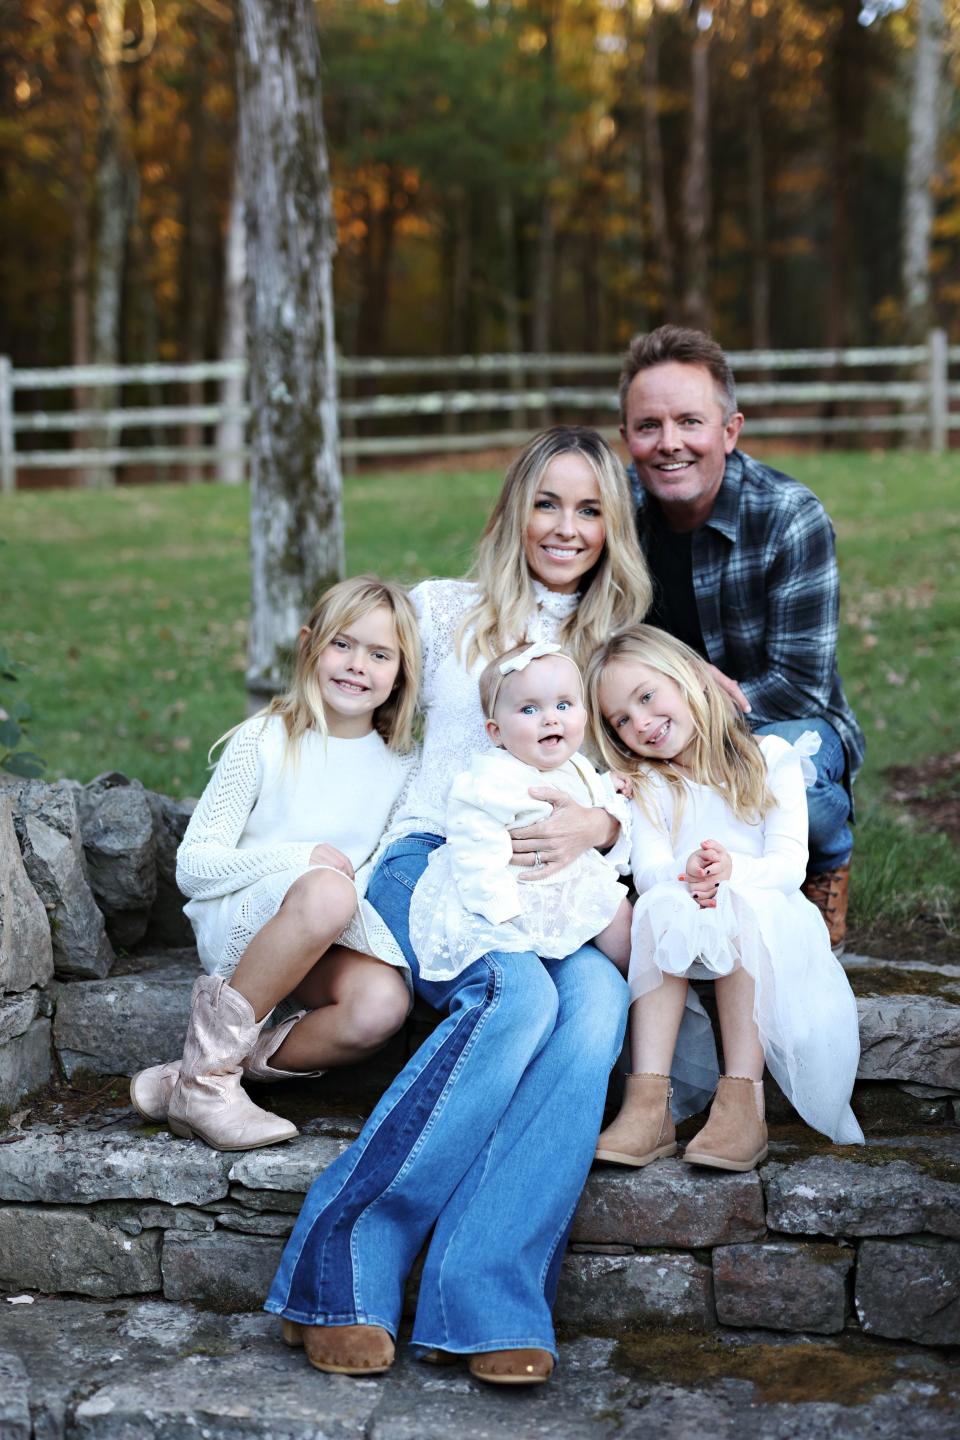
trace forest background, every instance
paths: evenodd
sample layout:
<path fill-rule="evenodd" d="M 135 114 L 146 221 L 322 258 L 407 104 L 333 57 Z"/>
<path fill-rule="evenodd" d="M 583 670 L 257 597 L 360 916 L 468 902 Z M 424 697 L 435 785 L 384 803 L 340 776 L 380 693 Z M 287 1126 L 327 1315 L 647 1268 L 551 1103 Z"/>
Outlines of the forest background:
<path fill-rule="evenodd" d="M 862 345 L 922 338 L 931 323 L 956 333 L 960 295 L 960 141 L 955 86 L 959 0 L 401 0 L 316 0 L 338 248 L 334 270 L 337 345 L 345 356 L 616 350 L 637 330 L 671 318 L 711 327 L 727 348 Z M 233 348 L 244 328 L 236 136 L 236 5 L 218 0 L 0 0 L 0 351 L 20 367 L 70 363 L 208 360 Z M 0 496 L 6 547 L 0 555 L 1 640 L 29 667 L 30 739 L 56 776 L 119 766 L 163 790 L 196 794 L 206 777 L 206 746 L 242 713 L 249 590 L 243 553 L 251 527 L 247 494 L 229 486 L 159 486 Z M 916 943 L 955 946 L 960 885 L 960 799 L 956 778 L 958 530 L 955 455 L 809 453 L 781 461 L 822 496 L 837 525 L 844 585 L 840 664 L 871 745 L 861 781 L 854 905 L 858 926 L 912 926 Z M 346 488 L 348 568 L 378 567 L 403 579 L 464 571 L 503 472 L 417 469 L 354 475 Z M 930 226 L 912 296 L 901 237 L 912 206 L 927 204 Z M 925 25 L 944 84 L 917 81 Z M 912 162 L 923 127 L 935 165 L 929 174 Z M 301 170 L 290 177 L 307 214 L 315 193 Z"/>
<path fill-rule="evenodd" d="M 890 343 L 929 319 L 955 331 L 960 298 L 960 143 L 952 72 L 960 28 L 959 0 L 574 0 L 317 0 L 339 249 L 335 274 L 338 344 L 344 355 L 616 350 L 636 331 L 670 318 L 710 326 L 728 348 Z M 19 365 L 210 358 L 221 352 L 229 285 L 225 254 L 235 193 L 235 7 L 218 0 L 0 0 L 0 351 Z M 929 313 L 910 319 L 904 311 L 900 253 L 912 105 L 930 98 L 913 84 L 916 29 L 924 8 L 935 13 L 947 81 L 941 94 Z"/>

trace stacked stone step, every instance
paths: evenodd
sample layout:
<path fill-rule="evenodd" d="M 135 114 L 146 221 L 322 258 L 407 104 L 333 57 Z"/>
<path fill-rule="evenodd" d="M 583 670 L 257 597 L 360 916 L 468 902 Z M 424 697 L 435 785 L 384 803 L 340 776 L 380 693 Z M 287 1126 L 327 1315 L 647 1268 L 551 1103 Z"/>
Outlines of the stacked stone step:
<path fill-rule="evenodd" d="M 834 1335 L 857 1321 L 867 1333 L 937 1345 L 960 1341 L 960 1158 L 954 1138 L 937 1131 L 905 1144 L 899 1137 L 874 1139 L 866 1152 L 808 1153 L 792 1139 L 776 1141 L 758 1174 L 719 1175 L 696 1172 L 678 1160 L 661 1161 L 642 1171 L 597 1170 L 590 1176 L 576 1215 L 556 1312 L 561 1324 L 594 1333 L 655 1323 L 705 1329 L 721 1325 Z M 297 1140 L 272 1149 L 229 1155 L 142 1125 L 124 1109 L 92 1113 L 71 1124 L 46 1123 L 10 1130 L 0 1138 L 0 1289 L 106 1297 L 153 1294 L 234 1311 L 259 1308 L 305 1192 L 315 1177 L 344 1151 L 362 1123 L 360 1116 L 316 1118 Z"/>
<path fill-rule="evenodd" d="M 901 1032 L 894 1034 L 884 1019 L 889 997 L 863 997 L 868 1146 L 839 1150 L 796 1123 L 775 1127 L 770 1159 L 755 1174 L 726 1175 L 694 1170 L 674 1159 L 638 1171 L 601 1168 L 591 1174 L 575 1219 L 557 1304 L 560 1323 L 591 1332 L 656 1323 L 698 1328 L 762 1326 L 787 1332 L 834 1334 L 853 1324 L 872 1334 L 935 1345 L 960 1342 L 960 1134 L 952 1124 L 955 1080 L 960 1005 L 936 996 L 937 1025 L 945 1043 L 932 1057 L 920 1013 L 914 1017 L 915 1049 L 907 1045 L 906 996 L 892 997 Z M 301 1122 L 301 1138 L 272 1149 L 228 1156 L 141 1123 L 127 1104 L 123 1079 L 82 1117 L 65 1121 L 54 1103 L 18 1116 L 0 1137 L 0 1288 L 103 1297 L 153 1293 L 232 1311 L 259 1306 L 304 1195 L 314 1177 L 349 1146 L 378 1090 L 405 1058 L 396 1050 L 388 1064 L 268 1092 L 268 1102 Z M 149 957 L 138 972 L 56 987 L 53 1035 L 66 1075 L 124 1076 L 137 1064 L 177 1053 L 194 966 L 188 951 Z M 894 1134 L 876 1116 L 912 1107 L 914 1134 Z M 933 1027 L 930 996 L 916 995 L 913 1003 Z M 947 990 L 954 977 L 930 971 Z"/>
<path fill-rule="evenodd" d="M 118 776 L 105 776 L 88 786 L 0 787 L 0 1097 L 12 1115 L 0 1138 L 0 1288 L 105 1298 L 148 1294 L 240 1311 L 258 1307 L 309 1182 L 355 1137 L 370 1106 L 434 1020 L 420 1009 L 405 1033 L 367 1067 L 269 1093 L 265 1102 L 301 1123 L 301 1139 L 269 1151 L 227 1156 L 141 1124 L 127 1105 L 122 1078 L 79 1118 L 55 1095 L 44 1107 L 21 1098 L 58 1069 L 70 1084 L 118 1076 L 179 1054 L 197 959 L 191 948 L 156 949 L 187 938 L 172 884 L 173 855 L 189 811 Z M 960 1085 L 960 967 L 878 962 L 854 956 L 846 963 L 858 997 L 863 1051 L 855 1103 L 870 1140 L 864 1149 L 837 1150 L 799 1125 L 772 1091 L 769 1110 L 782 1125 L 760 1173 L 739 1176 L 697 1172 L 674 1160 L 637 1172 L 599 1170 L 591 1176 L 575 1220 L 558 1303 L 560 1322 L 587 1331 L 662 1323 L 698 1328 L 762 1326 L 787 1333 L 832 1334 L 849 1327 L 929 1345 L 960 1343 L 960 1157 L 956 1125 Z M 139 956 L 114 959 L 113 944 L 142 947 Z"/>
<path fill-rule="evenodd" d="M 390 1375 L 359 1381 L 319 1373 L 306 1365 L 303 1353 L 280 1344 L 275 1317 L 255 1313 L 215 1314 L 185 1303 L 130 1298 L 104 1301 L 39 1297 L 34 1303 L 0 1307 L 0 1435 L 5 1440 L 246 1440 L 449 1440 L 455 1436 L 502 1440 L 644 1440 L 664 1436 L 751 1440 L 903 1440 L 945 1440 L 960 1397 L 960 1381 L 948 1354 L 851 1335 L 815 1339 L 748 1331 L 571 1338 L 561 1342 L 559 1366 L 549 1386 L 522 1394 L 473 1382 L 463 1365 L 440 1368 L 418 1363 L 404 1345 Z"/>

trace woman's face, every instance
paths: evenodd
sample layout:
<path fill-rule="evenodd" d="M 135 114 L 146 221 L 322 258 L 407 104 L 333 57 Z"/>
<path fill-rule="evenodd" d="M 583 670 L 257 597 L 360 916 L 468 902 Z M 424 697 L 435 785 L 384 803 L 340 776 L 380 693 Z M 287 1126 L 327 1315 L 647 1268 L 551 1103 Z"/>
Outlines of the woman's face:
<path fill-rule="evenodd" d="M 606 535 L 599 484 L 589 463 L 578 452 L 567 452 L 554 458 L 546 468 L 536 491 L 524 538 L 524 552 L 531 575 L 553 591 L 571 594 L 577 590 L 582 577 L 594 568 L 603 553 Z"/>

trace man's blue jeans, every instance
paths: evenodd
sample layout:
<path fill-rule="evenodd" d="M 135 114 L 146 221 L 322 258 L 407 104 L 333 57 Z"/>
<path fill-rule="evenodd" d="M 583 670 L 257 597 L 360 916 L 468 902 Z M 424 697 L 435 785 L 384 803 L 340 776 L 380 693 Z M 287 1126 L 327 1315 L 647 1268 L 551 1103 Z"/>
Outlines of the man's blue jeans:
<path fill-rule="evenodd" d="M 420 982 L 406 926 L 411 893 L 440 837 L 414 834 L 394 843 L 372 877 L 366 896 L 388 925 L 411 964 L 417 991 L 446 1017 L 390 1086 L 352 1147 L 313 1182 L 266 1301 L 267 1310 L 306 1324 L 375 1324 L 397 1335 L 404 1280 L 433 1228 L 421 1282 L 413 1339 L 415 1344 L 466 1353 L 530 1346 L 556 1352 L 551 1312 L 569 1227 L 593 1156 L 610 1071 L 621 1046 L 627 1007 L 626 984 L 611 962 L 590 945 L 561 960 L 542 960 L 531 954 L 488 954 L 448 983 Z"/>
<path fill-rule="evenodd" d="M 752 727 L 755 735 L 776 734 L 792 744 L 805 732 L 813 731 L 822 737 L 820 751 L 811 758 L 817 771 L 817 781 L 807 792 L 809 819 L 809 871 L 816 873 L 835 869 L 849 862 L 853 846 L 853 839 L 850 827 L 851 803 L 844 784 L 845 758 L 839 735 L 828 721 L 819 717 L 766 723 Z"/>

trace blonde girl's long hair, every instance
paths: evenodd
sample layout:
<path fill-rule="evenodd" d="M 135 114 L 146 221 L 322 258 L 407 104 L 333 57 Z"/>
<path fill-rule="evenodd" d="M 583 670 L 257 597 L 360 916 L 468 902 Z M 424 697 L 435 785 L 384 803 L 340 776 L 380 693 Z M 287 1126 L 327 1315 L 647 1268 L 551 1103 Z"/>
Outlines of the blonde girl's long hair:
<path fill-rule="evenodd" d="M 745 721 L 711 675 L 703 659 L 687 645 L 654 626 L 640 624 L 611 636 L 589 659 L 585 680 L 591 729 L 605 766 L 631 776 L 635 797 L 652 820 L 658 821 L 651 795 L 654 777 L 661 776 L 674 791 L 673 834 L 678 830 L 688 781 L 704 784 L 721 794 L 736 816 L 745 823 L 756 824 L 777 804 L 767 784 L 767 772 L 761 752 Z M 675 681 L 693 719 L 694 735 L 683 770 L 667 759 L 641 758 L 628 748 L 602 715 L 599 704 L 599 687 L 609 665 L 634 661 Z"/>
<path fill-rule="evenodd" d="M 369 573 L 336 583 L 321 596 L 312 609 L 296 647 L 290 688 L 257 714 L 265 719 L 275 715 L 282 717 L 285 729 L 288 753 L 297 754 L 301 740 L 308 731 L 315 730 L 326 736 L 328 730 L 317 672 L 317 660 L 334 637 L 379 606 L 387 607 L 394 618 L 400 662 L 397 677 L 389 698 L 373 712 L 373 726 L 391 750 L 403 752 L 412 748 L 421 672 L 421 648 L 416 617 L 406 590 Z M 227 732 L 211 747 L 211 754 L 240 728 L 239 724 Z"/>
<path fill-rule="evenodd" d="M 555 458 L 572 453 L 582 456 L 597 480 L 605 529 L 605 543 L 599 563 L 583 578 L 580 603 L 563 627 L 559 639 L 583 668 L 588 656 L 612 631 L 643 619 L 652 602 L 652 583 L 637 537 L 634 509 L 624 468 L 612 450 L 597 432 L 581 425 L 555 426 L 535 436 L 510 465 L 499 496 L 481 538 L 470 577 L 477 582 L 481 593 L 478 603 L 465 614 L 457 633 L 458 651 L 469 633 L 465 659 L 471 666 L 480 655 L 486 660 L 526 638 L 526 627 L 537 604 L 524 548 L 526 531 L 546 469 Z"/>

